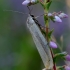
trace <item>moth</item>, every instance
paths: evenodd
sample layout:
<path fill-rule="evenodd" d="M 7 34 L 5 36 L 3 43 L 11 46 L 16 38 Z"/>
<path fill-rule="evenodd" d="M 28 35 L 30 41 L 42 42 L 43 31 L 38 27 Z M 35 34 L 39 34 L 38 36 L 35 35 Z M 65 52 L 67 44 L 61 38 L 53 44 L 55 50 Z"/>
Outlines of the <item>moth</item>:
<path fill-rule="evenodd" d="M 40 55 L 45 67 L 46 68 L 42 70 L 53 70 L 53 61 L 51 53 L 49 48 L 47 44 L 47 42 L 44 36 L 41 31 L 41 26 L 37 20 L 34 16 L 35 15 L 28 14 L 28 17 L 26 23 L 29 30 L 32 36 L 33 40 Z M 24 14 L 24 13 L 16 11 L 9 10 L 5 10 L 5 11 L 9 11 L 17 13 Z M 25 14 L 27 14 L 26 12 Z"/>
<path fill-rule="evenodd" d="M 28 28 L 32 36 L 34 42 L 39 53 L 44 64 L 45 68 L 45 70 L 52 70 L 53 68 L 53 61 L 50 50 L 47 44 L 47 42 L 43 34 L 42 33 L 38 24 L 40 23 L 35 21 L 37 20 L 33 17 L 33 16 L 29 14 L 26 22 Z"/>

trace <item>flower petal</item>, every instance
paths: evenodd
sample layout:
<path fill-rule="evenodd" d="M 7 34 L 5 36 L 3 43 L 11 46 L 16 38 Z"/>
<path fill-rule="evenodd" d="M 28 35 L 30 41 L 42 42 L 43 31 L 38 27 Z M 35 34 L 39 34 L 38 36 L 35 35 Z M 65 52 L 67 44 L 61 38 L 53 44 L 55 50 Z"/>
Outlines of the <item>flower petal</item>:
<path fill-rule="evenodd" d="M 64 13 L 60 13 L 58 16 L 61 18 L 68 18 L 68 15 Z"/>
<path fill-rule="evenodd" d="M 65 66 L 65 70 L 70 70 L 70 67 L 69 66 Z"/>
<path fill-rule="evenodd" d="M 67 61 L 70 61 L 70 55 L 66 55 L 65 58 Z"/>
<path fill-rule="evenodd" d="M 63 21 L 59 18 L 61 17 L 55 16 L 54 19 L 55 22 L 60 22 L 61 23 Z"/>
<path fill-rule="evenodd" d="M 50 42 L 49 46 L 52 48 L 57 48 L 57 46 L 55 42 L 51 41 Z"/>
<path fill-rule="evenodd" d="M 27 5 L 31 2 L 27 0 L 26 0 L 22 2 L 22 5 Z"/>

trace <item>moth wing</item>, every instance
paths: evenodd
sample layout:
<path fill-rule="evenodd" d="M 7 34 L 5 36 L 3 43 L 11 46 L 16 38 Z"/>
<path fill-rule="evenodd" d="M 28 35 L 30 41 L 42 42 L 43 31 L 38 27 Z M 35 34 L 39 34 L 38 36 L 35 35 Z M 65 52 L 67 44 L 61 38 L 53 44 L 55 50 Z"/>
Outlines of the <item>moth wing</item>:
<path fill-rule="evenodd" d="M 44 64 L 47 70 L 48 69 L 52 69 L 53 67 L 53 61 L 50 50 L 47 44 L 47 42 L 45 38 L 41 32 L 39 28 L 36 24 L 35 22 L 30 15 L 29 16 L 26 23 L 27 23 L 27 26 L 32 36 L 37 49 L 41 57 Z"/>

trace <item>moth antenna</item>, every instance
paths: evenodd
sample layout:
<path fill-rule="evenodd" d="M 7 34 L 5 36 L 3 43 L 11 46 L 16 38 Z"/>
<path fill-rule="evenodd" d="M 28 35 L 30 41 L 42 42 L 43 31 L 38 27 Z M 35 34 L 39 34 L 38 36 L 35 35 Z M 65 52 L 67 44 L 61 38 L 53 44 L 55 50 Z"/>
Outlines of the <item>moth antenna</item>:
<path fill-rule="evenodd" d="M 13 12 L 22 14 L 26 14 L 29 15 L 26 13 L 21 12 L 17 11 L 9 10 L 4 10 L 2 11 Z"/>
<path fill-rule="evenodd" d="M 31 15 L 31 11 L 28 5 L 27 7 L 29 11 L 30 16 Z"/>
<path fill-rule="evenodd" d="M 44 15 L 44 14 L 39 15 L 41 16 L 37 16 L 34 18 L 38 18 Z M 48 14 L 46 13 L 45 13 L 46 15 Z"/>
<path fill-rule="evenodd" d="M 44 14 L 39 15 L 41 16 L 37 16 L 34 18 L 38 18 L 44 15 Z"/>
<path fill-rule="evenodd" d="M 32 6 L 31 11 L 32 13 L 33 8 Z"/>
<path fill-rule="evenodd" d="M 28 5 L 27 7 L 29 11 L 30 16 L 33 9 L 33 6 L 31 10 Z"/>

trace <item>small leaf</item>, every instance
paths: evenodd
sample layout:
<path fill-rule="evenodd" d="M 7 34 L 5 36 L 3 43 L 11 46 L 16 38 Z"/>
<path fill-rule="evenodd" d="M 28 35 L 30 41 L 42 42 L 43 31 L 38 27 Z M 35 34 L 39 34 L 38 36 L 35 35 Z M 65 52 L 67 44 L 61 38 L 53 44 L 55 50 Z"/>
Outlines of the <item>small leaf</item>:
<path fill-rule="evenodd" d="M 43 8 L 45 8 L 44 4 L 43 4 L 40 2 L 39 2 Z"/>
<path fill-rule="evenodd" d="M 46 32 L 43 30 L 41 30 L 44 35 L 46 36 Z"/>
<path fill-rule="evenodd" d="M 47 23 L 48 19 L 47 15 L 44 15 L 44 17 L 45 25 Z"/>
<path fill-rule="evenodd" d="M 64 70 L 64 67 L 63 66 L 59 66 L 58 68 L 57 66 L 57 70 Z"/>
<path fill-rule="evenodd" d="M 48 36 L 50 39 L 53 32 L 54 29 L 52 29 L 48 34 Z"/>
<path fill-rule="evenodd" d="M 56 59 L 61 58 L 64 60 L 65 60 L 64 57 L 65 56 L 68 54 L 65 52 L 61 52 L 63 53 L 59 53 L 55 54 L 55 55 L 53 59 L 54 63 L 56 60 Z"/>
<path fill-rule="evenodd" d="M 55 19 L 54 16 L 50 16 L 52 17 L 48 17 L 54 22 L 55 22 L 54 19 Z"/>
<path fill-rule="evenodd" d="M 48 11 L 52 2 L 52 1 L 48 2 L 47 2 L 45 6 L 47 11 Z"/>
<path fill-rule="evenodd" d="M 45 21 L 48 20 L 47 16 L 45 15 L 44 14 L 44 19 Z"/>
<path fill-rule="evenodd" d="M 61 43 L 63 43 L 63 34 L 60 38 Z"/>

